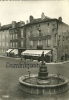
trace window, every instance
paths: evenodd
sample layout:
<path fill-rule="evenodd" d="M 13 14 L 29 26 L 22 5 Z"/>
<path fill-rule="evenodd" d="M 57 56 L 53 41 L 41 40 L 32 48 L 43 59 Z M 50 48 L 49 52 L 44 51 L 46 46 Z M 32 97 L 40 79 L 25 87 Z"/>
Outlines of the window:
<path fill-rule="evenodd" d="M 46 40 L 46 47 L 47 45 L 47 38 Z"/>
<path fill-rule="evenodd" d="M 61 36 L 59 34 L 59 42 L 61 40 Z"/>
<path fill-rule="evenodd" d="M 0 45 L 1 47 L 1 43 L 0 41 Z"/>
<path fill-rule="evenodd" d="M 8 38 L 8 32 L 6 35 L 6 38 Z"/>
<path fill-rule="evenodd" d="M 5 39 L 5 35 L 3 33 L 2 35 L 2 39 Z"/>
<path fill-rule="evenodd" d="M 57 28 L 57 23 L 55 22 L 52 24 L 53 28 Z"/>
<path fill-rule="evenodd" d="M 21 37 L 23 37 L 23 31 L 21 31 Z"/>
<path fill-rule="evenodd" d="M 40 39 L 38 42 L 38 46 L 42 45 L 42 41 Z"/>
<path fill-rule="evenodd" d="M 14 32 L 17 33 L 17 29 L 15 29 Z"/>
<path fill-rule="evenodd" d="M 37 25 L 40 27 L 40 24 Z"/>
<path fill-rule="evenodd" d="M 2 52 L 3 54 L 3 50 L 2 48 Z"/>
<path fill-rule="evenodd" d="M 39 32 L 37 30 L 36 34 L 38 35 L 35 36 L 39 36 Z"/>
<path fill-rule="evenodd" d="M 12 41 L 10 44 L 11 48 L 12 46 Z"/>
<path fill-rule="evenodd" d="M 3 40 L 2 45 L 5 46 L 5 42 Z"/>
<path fill-rule="evenodd" d="M 15 34 L 16 40 L 17 38 L 17 34 Z"/>
<path fill-rule="evenodd" d="M 17 42 L 15 42 L 15 46 L 17 47 Z"/>
<path fill-rule="evenodd" d="M 57 34 L 55 34 L 55 42 L 54 40 L 55 44 L 57 39 Z"/>
<path fill-rule="evenodd" d="M 39 30 L 39 36 L 41 36 L 41 30 Z"/>
<path fill-rule="evenodd" d="M 32 31 L 30 31 L 30 35 L 31 37 L 34 36 L 34 35 Z"/>
<path fill-rule="evenodd" d="M 40 31 L 36 30 L 36 36 L 39 36 L 39 32 Z"/>
<path fill-rule="evenodd" d="M 49 26 L 49 23 L 46 24 Z"/>
<path fill-rule="evenodd" d="M 37 30 L 40 30 L 41 26 L 40 28 L 40 24 L 37 24 L 36 27 Z"/>
<path fill-rule="evenodd" d="M 0 40 L 1 38 L 1 33 L 0 35 Z"/>
<path fill-rule="evenodd" d="M 47 32 L 50 33 L 50 29 L 48 27 Z"/>
<path fill-rule="evenodd" d="M 49 37 L 47 41 L 47 46 L 50 46 L 51 44 L 51 39 Z"/>
<path fill-rule="evenodd" d="M 64 42 L 63 40 L 63 44 L 64 46 Z"/>
<path fill-rule="evenodd" d="M 0 52 L 1 54 L 1 49 Z"/>
<path fill-rule="evenodd" d="M 14 35 L 16 34 L 13 34 L 13 38 L 14 40 Z"/>
<path fill-rule="evenodd" d="M 33 46 L 33 41 L 30 41 L 30 46 Z"/>
<path fill-rule="evenodd" d="M 12 39 L 12 34 L 10 34 L 10 39 Z"/>
<path fill-rule="evenodd" d="M 21 47 L 23 47 L 23 39 L 21 42 Z"/>
<path fill-rule="evenodd" d="M 47 34 L 47 29 L 43 32 L 43 36 L 46 36 Z"/>
<path fill-rule="evenodd" d="M 66 44 L 68 44 L 68 37 L 66 37 Z"/>
<path fill-rule="evenodd" d="M 30 31 L 30 36 L 32 36 L 32 31 Z"/>
<path fill-rule="evenodd" d="M 28 37 L 30 37 L 30 32 L 28 32 Z"/>
<path fill-rule="evenodd" d="M 55 26 L 55 23 L 51 24 L 54 26 Z"/>
<path fill-rule="evenodd" d="M 64 40 L 64 35 L 63 37 L 63 42 Z"/>
<path fill-rule="evenodd" d="M 9 46 L 9 44 L 10 43 L 6 42 L 6 46 Z"/>
<path fill-rule="evenodd" d="M 13 33 L 12 35 L 12 40 L 13 38 Z"/>
<path fill-rule="evenodd" d="M 30 29 L 32 29 L 32 26 L 30 26 Z"/>
<path fill-rule="evenodd" d="M 40 45 L 38 40 L 38 47 Z"/>
<path fill-rule="evenodd" d="M 51 30 L 53 31 L 51 32 L 56 33 L 57 31 L 57 29 L 55 28 Z"/>
<path fill-rule="evenodd" d="M 15 47 L 15 43 L 13 41 L 13 47 Z"/>

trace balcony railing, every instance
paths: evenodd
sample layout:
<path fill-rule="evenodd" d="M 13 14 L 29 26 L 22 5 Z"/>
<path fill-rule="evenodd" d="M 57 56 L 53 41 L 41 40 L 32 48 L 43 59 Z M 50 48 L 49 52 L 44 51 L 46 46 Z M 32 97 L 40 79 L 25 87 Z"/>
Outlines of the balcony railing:
<path fill-rule="evenodd" d="M 41 50 L 42 48 L 43 50 L 43 45 L 39 45 L 39 47 L 37 44 L 37 49 Z"/>
<path fill-rule="evenodd" d="M 51 35 L 47 35 L 43 36 L 44 35 L 39 35 L 37 36 L 30 36 L 29 39 L 32 40 L 45 40 L 47 38 L 51 38 Z"/>

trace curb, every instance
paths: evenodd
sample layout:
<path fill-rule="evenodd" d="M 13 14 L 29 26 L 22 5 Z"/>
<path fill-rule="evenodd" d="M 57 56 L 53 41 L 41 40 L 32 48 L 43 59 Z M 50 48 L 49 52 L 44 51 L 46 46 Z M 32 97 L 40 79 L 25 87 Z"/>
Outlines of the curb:
<path fill-rule="evenodd" d="M 17 60 L 21 60 L 21 58 L 16 58 L 4 56 L 0 56 L 0 58 L 8 58 Z"/>

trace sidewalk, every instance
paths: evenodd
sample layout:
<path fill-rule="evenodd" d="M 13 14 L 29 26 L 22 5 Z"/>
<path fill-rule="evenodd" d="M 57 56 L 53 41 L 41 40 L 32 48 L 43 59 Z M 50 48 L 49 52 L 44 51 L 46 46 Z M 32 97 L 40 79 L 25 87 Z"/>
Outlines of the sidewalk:
<path fill-rule="evenodd" d="M 49 64 L 64 64 L 69 63 L 69 60 L 62 62 L 57 62 L 55 63 L 56 62 L 46 63 Z"/>
<path fill-rule="evenodd" d="M 21 60 L 21 58 L 17 57 L 19 58 L 15 58 L 6 56 L 0 55 L 0 57 L 4 58 L 8 58 L 12 59 Z"/>

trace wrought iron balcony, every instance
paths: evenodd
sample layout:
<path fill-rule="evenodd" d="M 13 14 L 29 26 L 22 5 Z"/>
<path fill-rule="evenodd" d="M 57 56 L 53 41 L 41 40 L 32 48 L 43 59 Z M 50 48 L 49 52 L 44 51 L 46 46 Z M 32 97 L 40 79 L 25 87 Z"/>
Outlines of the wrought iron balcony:
<path fill-rule="evenodd" d="M 48 38 L 51 38 L 51 35 L 47 35 L 43 36 L 44 35 L 39 35 L 37 36 L 30 36 L 29 39 L 32 40 L 44 40 Z"/>

